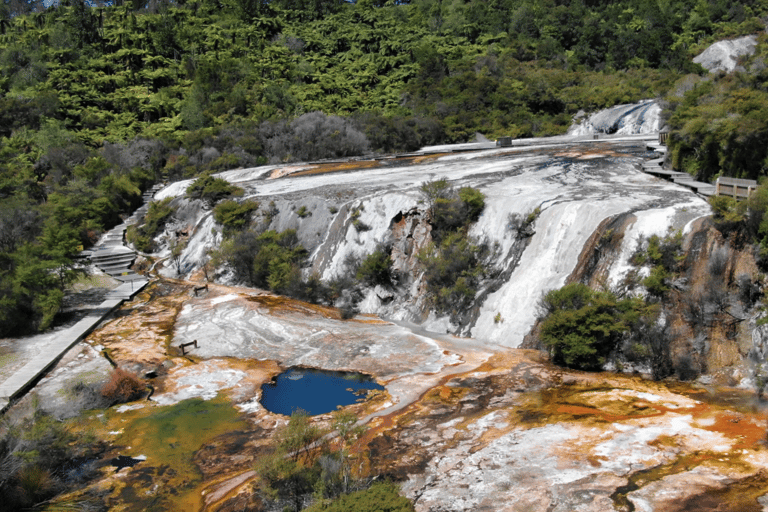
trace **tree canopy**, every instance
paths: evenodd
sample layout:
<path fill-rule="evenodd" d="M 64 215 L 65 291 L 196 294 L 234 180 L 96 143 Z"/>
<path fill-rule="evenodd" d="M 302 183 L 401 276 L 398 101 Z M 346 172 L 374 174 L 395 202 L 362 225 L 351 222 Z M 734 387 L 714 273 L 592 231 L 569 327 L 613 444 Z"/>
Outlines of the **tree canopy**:
<path fill-rule="evenodd" d="M 155 181 L 195 178 L 205 173 L 266 163 L 348 156 L 373 151 L 410 151 L 422 145 L 470 140 L 478 131 L 488 136 L 540 136 L 564 133 L 576 113 L 669 94 L 672 163 L 707 179 L 720 173 L 748 177 L 762 176 L 766 168 L 765 36 L 742 72 L 707 79 L 691 57 L 719 38 L 762 32 L 768 7 L 764 0 L 671 0 L 660 4 L 636 0 L 609 2 L 590 0 L 417 0 L 409 1 L 273 0 L 117 1 L 108 3 L 79 0 L 50 4 L 6 0 L 0 4 L 0 261 L 0 335 L 50 325 L 72 272 L 72 257 L 137 206 L 144 191 Z M 474 216 L 483 205 L 465 192 L 464 204 Z"/>

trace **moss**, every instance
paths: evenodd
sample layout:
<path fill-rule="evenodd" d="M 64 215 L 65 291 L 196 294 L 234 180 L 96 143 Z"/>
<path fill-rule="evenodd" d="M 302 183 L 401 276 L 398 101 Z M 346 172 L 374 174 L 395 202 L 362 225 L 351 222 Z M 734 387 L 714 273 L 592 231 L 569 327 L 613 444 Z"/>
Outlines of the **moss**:
<path fill-rule="evenodd" d="M 168 407 L 143 409 L 121 413 L 111 413 L 108 428 L 118 427 L 123 431 L 114 443 L 130 448 L 131 453 L 152 456 L 147 461 L 133 468 L 131 479 L 147 476 L 150 481 L 161 482 L 154 493 L 136 493 L 134 498 L 123 503 L 126 511 L 163 510 L 179 510 L 179 502 L 202 481 L 202 474 L 194 462 L 195 453 L 221 435 L 227 432 L 245 430 L 248 426 L 240 417 L 238 412 L 226 398 L 212 400 L 190 399 Z"/>

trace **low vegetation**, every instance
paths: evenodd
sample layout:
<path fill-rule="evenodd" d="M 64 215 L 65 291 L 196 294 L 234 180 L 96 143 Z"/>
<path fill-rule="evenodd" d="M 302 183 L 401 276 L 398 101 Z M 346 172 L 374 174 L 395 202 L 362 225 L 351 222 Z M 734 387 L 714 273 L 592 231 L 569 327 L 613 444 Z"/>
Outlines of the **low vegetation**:
<path fill-rule="evenodd" d="M 142 397 L 146 392 L 146 385 L 141 382 L 135 375 L 120 368 L 115 368 L 112 372 L 108 380 L 103 386 L 101 390 L 101 394 L 108 402 L 109 406 L 121 403 L 132 401 Z"/>
<path fill-rule="evenodd" d="M 100 450 L 94 439 L 75 435 L 66 424 L 37 409 L 32 416 L 16 421 L 6 419 L 0 427 L 0 499 L 5 510 L 27 510 L 35 508 L 65 490 L 73 490 L 98 474 L 97 456 Z"/>
<path fill-rule="evenodd" d="M 544 319 L 541 325 L 541 340 L 550 349 L 554 362 L 571 368 L 586 369 L 600 369 L 624 335 L 630 332 L 640 320 L 651 314 L 641 298 L 620 299 L 609 291 L 596 291 L 581 283 L 573 283 L 547 293 L 543 298 L 540 304 Z"/>
<path fill-rule="evenodd" d="M 221 200 L 234 196 L 240 196 L 245 192 L 240 188 L 231 184 L 223 178 L 214 177 L 210 174 L 205 174 L 197 179 L 186 189 L 186 198 L 202 200 L 208 207 L 213 207 Z"/>
<path fill-rule="evenodd" d="M 358 281 L 368 286 L 375 286 L 377 285 L 388 286 L 392 284 L 392 260 L 390 256 L 390 251 L 385 247 L 380 247 L 372 253 L 365 257 L 361 263 L 355 274 Z"/>
<path fill-rule="evenodd" d="M 303 283 L 301 268 L 308 253 L 299 242 L 295 230 L 288 230 L 280 233 L 270 230 L 259 233 L 247 229 L 234 234 L 223 242 L 220 248 L 215 254 L 214 265 L 227 264 L 234 272 L 237 279 L 249 285 L 262 288 L 289 295 L 300 296 Z"/>
<path fill-rule="evenodd" d="M 366 428 L 357 425 L 357 418 L 350 412 L 340 410 L 333 414 L 330 431 L 336 435 L 329 436 L 327 432 L 317 427 L 306 413 L 299 411 L 292 414 L 287 425 L 276 434 L 272 452 L 259 460 L 255 468 L 262 482 L 265 497 L 284 510 L 334 511 L 338 510 L 410 512 L 414 508 L 408 499 L 399 496 L 396 486 L 390 483 L 382 482 L 371 485 L 373 478 L 359 471 L 364 466 L 363 453 L 355 448 Z M 307 502 L 315 502 L 308 508 L 304 508 Z"/>
<path fill-rule="evenodd" d="M 481 279 L 486 276 L 488 269 L 486 262 L 491 258 L 492 252 L 486 244 L 473 240 L 468 234 L 470 225 L 477 221 L 485 206 L 483 193 L 470 187 L 463 187 L 457 190 L 443 178 L 426 182 L 421 189 L 427 208 L 433 242 L 419 253 L 418 258 L 424 269 L 424 278 L 427 285 L 427 292 L 437 312 L 450 315 L 452 321 L 457 321 L 470 310 Z"/>
<path fill-rule="evenodd" d="M 328 503 L 317 503 L 303 510 L 310 512 L 352 512 L 411 512 L 415 510 L 411 501 L 399 494 L 398 487 L 392 482 L 376 482 L 367 489 L 340 496 L 335 500 Z"/>
<path fill-rule="evenodd" d="M 745 244 L 753 244 L 757 247 L 758 263 L 764 271 L 768 268 L 768 183 L 762 182 L 746 201 L 738 201 L 733 198 L 725 196 L 712 196 L 709 200 L 713 210 L 713 217 L 717 228 L 737 246 L 741 246 Z"/>
<path fill-rule="evenodd" d="M 230 199 L 225 199 L 217 204 L 213 210 L 215 221 L 230 230 L 240 230 L 249 224 L 250 218 L 253 213 L 258 210 L 259 206 L 258 202 L 251 200 L 240 202 Z"/>
<path fill-rule="evenodd" d="M 155 239 L 165 225 L 172 217 L 176 209 L 171 203 L 173 199 L 169 197 L 162 200 L 150 203 L 147 212 L 142 220 L 136 224 L 129 226 L 126 232 L 126 240 L 134 245 L 136 249 L 142 252 L 150 253 L 157 249 L 157 245 Z"/>
<path fill-rule="evenodd" d="M 642 284 L 650 295 L 655 299 L 660 300 L 669 291 L 670 281 L 678 272 L 682 260 L 685 256 L 682 250 L 682 240 L 683 236 L 681 230 L 663 237 L 652 235 L 645 243 L 641 240 L 638 246 L 638 250 L 632 258 L 632 263 L 637 266 L 646 265 L 650 266 L 650 274 L 642 280 Z"/>
<path fill-rule="evenodd" d="M 447 236 L 438 244 L 431 244 L 419 253 L 419 261 L 425 270 L 424 277 L 427 284 L 427 291 L 436 310 L 440 313 L 449 314 L 453 320 L 457 320 L 471 308 L 480 280 L 486 275 L 487 267 L 485 263 L 490 253 L 486 245 L 473 242 L 464 232 L 457 231 Z"/>
<path fill-rule="evenodd" d="M 89 435 L 75 434 L 63 418 L 73 418 L 85 409 L 103 408 L 140 398 L 146 392 L 146 386 L 134 375 L 116 367 L 105 382 L 77 383 L 65 392 L 71 397 L 60 413 L 48 413 L 34 405 L 30 414 L 17 417 L 10 414 L 5 415 L 0 423 L 0 497 L 4 510 L 26 510 L 35 509 L 62 492 L 71 491 L 99 476 L 100 458 L 103 448 L 95 438 Z M 95 496 L 90 500 L 87 494 L 80 498 L 80 507 L 85 510 L 102 508 L 101 500 Z"/>

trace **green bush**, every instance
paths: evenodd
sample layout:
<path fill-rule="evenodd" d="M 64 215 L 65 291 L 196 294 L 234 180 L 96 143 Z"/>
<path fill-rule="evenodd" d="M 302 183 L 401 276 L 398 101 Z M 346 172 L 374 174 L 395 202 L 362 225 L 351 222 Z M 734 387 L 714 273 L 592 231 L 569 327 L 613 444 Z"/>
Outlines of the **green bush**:
<path fill-rule="evenodd" d="M 258 209 L 259 203 L 255 201 L 249 200 L 241 203 L 234 200 L 227 199 L 222 201 L 215 206 L 213 210 L 215 220 L 226 228 L 231 229 L 242 229 L 247 223 L 252 212 Z"/>
<path fill-rule="evenodd" d="M 78 475 L 73 475 L 67 465 L 74 459 L 81 457 L 94 457 L 97 448 L 89 437 L 77 436 L 70 431 L 66 424 L 38 410 L 33 416 L 15 423 L 11 420 L 7 421 L 0 436 L 0 500 L 5 510 L 23 510 L 32 509 L 61 492 L 71 485 L 93 477 L 97 472 L 94 464 L 82 463 Z"/>
<path fill-rule="evenodd" d="M 382 285 L 386 286 L 391 284 L 392 262 L 390 255 L 385 249 L 378 249 L 367 256 L 362 262 L 356 273 L 357 280 L 362 282 L 368 286 Z"/>
<path fill-rule="evenodd" d="M 240 196 L 244 193 L 243 189 L 233 185 L 221 178 L 216 178 L 209 174 L 205 174 L 193 182 L 186 190 L 186 197 L 193 199 L 200 199 L 210 206 L 214 205 L 221 200 L 233 196 Z"/>
<path fill-rule="evenodd" d="M 160 201 L 151 202 L 141 224 L 129 226 L 126 232 L 126 239 L 136 247 L 136 249 L 142 252 L 153 252 L 156 248 L 153 240 L 163 228 L 175 211 L 175 207 L 170 204 L 173 198 L 168 197 Z"/>
<path fill-rule="evenodd" d="M 462 187 L 459 191 L 458 195 L 463 204 L 466 213 L 466 217 L 469 222 L 476 222 L 485 207 L 485 196 L 479 191 L 470 187 Z"/>
<path fill-rule="evenodd" d="M 663 297 L 670 289 L 667 283 L 669 275 L 665 268 L 659 264 L 651 268 L 650 275 L 643 279 L 642 284 L 652 296 L 659 298 Z"/>
<path fill-rule="evenodd" d="M 224 241 L 215 256 L 216 264 L 225 263 L 231 267 L 237 277 L 250 285 L 268 289 L 279 293 L 298 294 L 302 291 L 302 278 L 300 269 L 308 253 L 298 241 L 295 230 L 287 230 L 280 233 L 270 230 L 259 234 L 249 231 L 243 231 Z"/>
<path fill-rule="evenodd" d="M 414 512 L 414 507 L 410 500 L 400 495 L 396 484 L 389 482 L 377 482 L 367 489 L 340 496 L 335 500 L 329 503 L 319 502 L 304 510 L 309 512 Z"/>
<path fill-rule="evenodd" d="M 540 339 L 551 351 L 554 363 L 569 367 L 590 370 L 599 369 L 605 362 L 607 357 L 616 346 L 622 334 L 626 332 L 648 312 L 642 300 L 633 298 L 620 300 L 613 294 L 607 291 L 595 291 L 580 283 L 573 283 L 547 293 L 542 299 L 541 308 L 546 315 L 541 325 Z"/>
<path fill-rule="evenodd" d="M 649 238 L 645 249 L 639 249 L 632 257 L 633 265 L 651 265 L 650 275 L 644 279 L 642 283 L 646 288 L 651 296 L 660 299 L 669 291 L 668 281 L 678 272 L 681 263 L 685 256 L 682 247 L 683 236 L 680 230 L 662 238 L 655 234 Z"/>
<path fill-rule="evenodd" d="M 438 241 L 448 233 L 465 228 L 478 219 L 485 206 L 485 196 L 479 191 L 470 187 L 463 187 L 456 191 L 445 178 L 425 182 L 421 187 L 421 192 L 428 206 L 428 213 L 432 230 L 432 238 Z"/>
<path fill-rule="evenodd" d="M 490 250 L 483 244 L 479 244 L 470 240 L 462 230 L 450 234 L 441 241 L 439 245 L 432 244 L 424 249 L 419 253 L 418 258 L 425 270 L 424 278 L 427 285 L 427 293 L 439 313 L 448 313 L 455 320 L 468 311 L 474 299 L 480 278 L 484 276 L 486 269 L 482 262 L 487 256 Z"/>
<path fill-rule="evenodd" d="M 541 213 L 540 207 L 536 207 L 535 209 L 528 214 L 524 222 L 523 229 L 525 229 L 533 224 Z"/>
<path fill-rule="evenodd" d="M 252 283 L 256 286 L 265 287 L 273 291 L 283 293 L 294 283 L 301 280 L 300 267 L 307 255 L 307 251 L 298 242 L 295 230 L 287 230 L 281 233 L 270 230 L 263 233 L 257 237 L 257 249 L 253 259 L 253 265 Z"/>
<path fill-rule="evenodd" d="M 207 169 L 216 172 L 239 168 L 240 164 L 240 160 L 237 155 L 229 153 L 224 153 L 219 157 L 214 160 L 206 165 Z"/>
<path fill-rule="evenodd" d="M 430 222 L 433 228 L 432 233 L 432 238 L 439 239 L 446 233 L 458 230 L 466 224 L 468 219 L 465 211 L 463 202 L 456 198 L 439 198 L 434 202 L 433 211 Z"/>

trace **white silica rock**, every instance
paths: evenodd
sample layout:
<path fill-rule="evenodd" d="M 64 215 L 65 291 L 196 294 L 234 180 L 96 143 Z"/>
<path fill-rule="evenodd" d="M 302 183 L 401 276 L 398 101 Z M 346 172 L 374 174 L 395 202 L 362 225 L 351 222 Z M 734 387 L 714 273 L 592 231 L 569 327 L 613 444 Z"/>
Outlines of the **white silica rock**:
<path fill-rule="evenodd" d="M 727 73 L 734 71 L 741 56 L 753 54 L 755 50 L 757 39 L 753 34 L 736 39 L 719 41 L 710 46 L 700 54 L 693 58 L 693 62 L 699 64 L 710 72 L 715 73 L 719 71 L 723 71 Z"/>
<path fill-rule="evenodd" d="M 614 106 L 594 113 L 580 123 L 573 124 L 568 131 L 568 135 L 577 136 L 596 134 L 613 134 L 624 135 L 654 133 L 659 131 L 661 127 L 661 107 L 654 101 L 645 101 L 638 103 Z"/>

